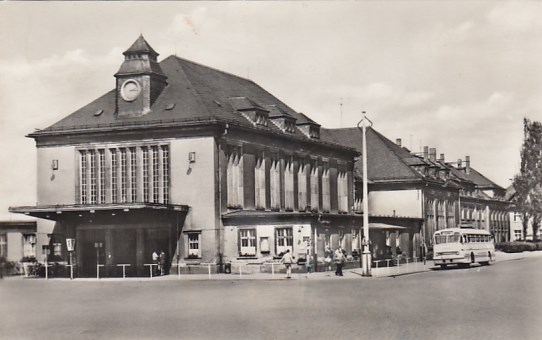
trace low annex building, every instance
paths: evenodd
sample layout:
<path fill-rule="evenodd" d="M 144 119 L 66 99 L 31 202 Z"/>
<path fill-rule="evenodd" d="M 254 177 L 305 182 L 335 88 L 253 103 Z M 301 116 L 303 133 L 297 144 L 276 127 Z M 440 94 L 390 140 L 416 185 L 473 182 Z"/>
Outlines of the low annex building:
<path fill-rule="evenodd" d="M 128 264 L 128 275 L 147 275 L 154 251 L 166 253 L 168 269 L 192 264 L 238 262 L 261 263 L 278 257 L 288 249 L 298 258 L 312 257 L 323 260 L 325 248 L 342 245 L 349 255 L 359 250 L 359 233 L 362 217 L 353 211 L 354 158 L 360 154 L 354 148 L 338 143 L 328 131 L 302 113 L 296 112 L 252 81 L 174 56 L 157 61 L 158 53 L 140 36 L 124 54 L 124 60 L 115 76 L 115 88 L 51 126 L 27 135 L 36 140 L 38 171 L 37 206 L 11 207 L 10 211 L 55 221 L 54 239 L 75 239 L 75 260 L 80 276 L 95 276 L 99 264 L 104 264 L 103 275 L 117 275 L 117 264 Z M 64 258 L 69 258 L 64 244 L 62 251 Z"/>

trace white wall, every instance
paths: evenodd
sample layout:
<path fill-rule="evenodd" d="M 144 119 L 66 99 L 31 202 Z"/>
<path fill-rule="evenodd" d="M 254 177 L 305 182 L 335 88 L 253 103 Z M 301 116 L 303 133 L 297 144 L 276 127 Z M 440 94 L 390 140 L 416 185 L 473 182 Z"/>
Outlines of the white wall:
<path fill-rule="evenodd" d="M 420 190 L 396 190 L 394 191 L 373 191 L 369 192 L 369 213 L 373 216 L 394 216 L 422 218 L 422 196 Z"/>
<path fill-rule="evenodd" d="M 76 174 L 75 149 L 73 146 L 67 146 L 63 147 L 41 147 L 37 149 L 37 205 L 71 204 L 75 203 Z M 53 171 L 51 168 L 51 162 L 58 159 L 58 170 Z"/>

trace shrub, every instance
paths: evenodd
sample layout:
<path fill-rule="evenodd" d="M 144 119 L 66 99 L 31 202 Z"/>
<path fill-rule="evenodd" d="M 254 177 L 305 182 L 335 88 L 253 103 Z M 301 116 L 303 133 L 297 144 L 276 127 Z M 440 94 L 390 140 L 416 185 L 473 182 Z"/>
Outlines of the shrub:
<path fill-rule="evenodd" d="M 24 256 L 21 260 L 20 262 L 29 262 L 36 263 L 37 261 L 37 259 L 33 256 Z"/>
<path fill-rule="evenodd" d="M 533 251 L 541 249 L 538 244 L 531 242 L 520 241 L 517 241 L 513 242 L 508 242 L 496 243 L 495 248 L 504 252 L 510 253 L 514 253 L 526 251 Z"/>

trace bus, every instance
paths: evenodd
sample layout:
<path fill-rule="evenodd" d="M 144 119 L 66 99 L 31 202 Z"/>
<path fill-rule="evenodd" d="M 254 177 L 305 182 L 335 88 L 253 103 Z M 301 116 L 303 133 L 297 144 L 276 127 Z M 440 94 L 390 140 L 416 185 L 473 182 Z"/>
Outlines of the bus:
<path fill-rule="evenodd" d="M 464 267 L 468 267 L 473 263 L 478 263 L 482 265 L 488 265 L 496 260 L 495 255 L 495 250 L 493 237 L 488 231 L 467 226 L 459 226 L 461 227 L 438 230 L 434 234 L 433 240 L 434 242 L 434 254 L 433 258 L 435 265 L 439 265 L 443 269 L 450 265 L 458 265 Z"/>

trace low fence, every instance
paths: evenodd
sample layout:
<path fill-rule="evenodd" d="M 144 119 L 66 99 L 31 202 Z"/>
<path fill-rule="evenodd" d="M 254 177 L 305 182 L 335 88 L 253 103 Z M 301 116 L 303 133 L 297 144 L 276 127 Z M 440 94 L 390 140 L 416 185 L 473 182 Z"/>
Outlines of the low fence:
<path fill-rule="evenodd" d="M 182 275 L 201 274 L 207 275 L 209 279 L 219 274 L 223 274 L 242 277 L 257 274 L 270 274 L 270 278 L 274 278 L 278 274 L 284 274 L 286 270 L 284 265 L 278 261 L 256 262 L 237 261 L 224 263 L 183 263 L 173 264 L 169 273 L 169 268 L 160 268 L 158 264 L 152 263 L 143 264 L 144 270 L 130 264 L 96 265 L 96 278 L 112 278 L 145 277 L 153 278 L 164 275 L 177 275 L 180 279 Z M 19 275 L 23 278 L 67 278 L 74 279 L 78 275 L 76 266 L 63 263 L 17 263 L 11 272 L 12 275 Z M 388 259 L 372 260 L 372 276 L 386 276 L 395 275 L 418 269 L 419 266 L 426 266 L 426 259 L 412 258 L 401 256 Z M 337 266 L 333 263 L 317 263 L 316 267 L 311 263 L 292 264 L 292 273 L 309 275 L 316 272 L 333 272 Z M 343 269 L 355 269 L 361 267 L 361 262 L 357 259 L 344 262 Z"/>

